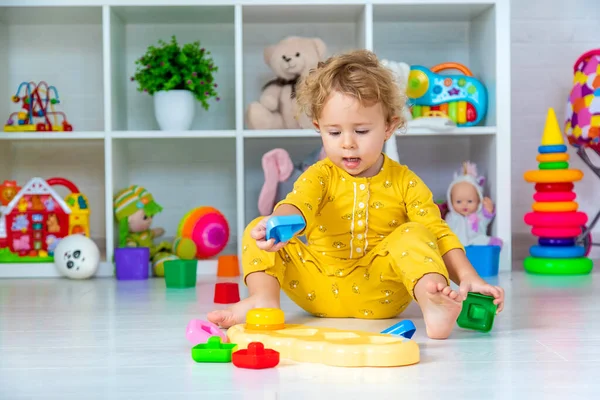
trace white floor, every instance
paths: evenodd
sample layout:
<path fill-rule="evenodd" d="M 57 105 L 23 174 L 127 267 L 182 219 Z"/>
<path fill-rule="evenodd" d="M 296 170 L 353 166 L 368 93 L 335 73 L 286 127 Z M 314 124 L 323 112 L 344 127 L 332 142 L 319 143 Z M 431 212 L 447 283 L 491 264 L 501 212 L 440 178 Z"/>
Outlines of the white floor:
<path fill-rule="evenodd" d="M 432 341 L 426 337 L 422 319 L 414 303 L 400 319 L 411 318 L 417 326 L 415 337 L 421 347 L 421 362 L 414 366 L 395 368 L 336 368 L 319 365 L 283 363 L 274 369 L 260 371 L 239 369 L 230 364 L 198 364 L 191 359 L 190 346 L 184 335 L 186 323 L 192 318 L 203 318 L 214 306 L 212 302 L 215 279 L 203 277 L 195 289 L 165 289 L 164 281 L 122 282 L 104 278 L 87 281 L 72 281 L 61 279 L 31 280 L 0 280 L 0 399 L 12 400 L 23 399 L 111 399 L 313 399 L 324 398 L 371 399 L 593 399 L 600 390 L 600 301 L 600 276 L 597 272 L 583 277 L 536 277 L 516 272 L 491 280 L 506 287 L 507 309 L 496 318 L 493 332 L 485 334 L 457 329 L 448 341 Z M 288 301 L 284 305 L 287 321 L 377 332 L 393 324 L 394 320 L 369 321 L 312 319 Z"/>

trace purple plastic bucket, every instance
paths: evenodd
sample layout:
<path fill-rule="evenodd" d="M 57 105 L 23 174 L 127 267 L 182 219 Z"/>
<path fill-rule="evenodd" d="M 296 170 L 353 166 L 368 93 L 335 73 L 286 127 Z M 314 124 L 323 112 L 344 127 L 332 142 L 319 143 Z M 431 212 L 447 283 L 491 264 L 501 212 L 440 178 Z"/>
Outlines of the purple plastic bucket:
<path fill-rule="evenodd" d="M 149 248 L 143 247 L 139 248 L 115 248 L 115 256 L 116 278 L 119 280 L 146 280 L 149 276 L 149 266 L 150 252 Z"/>

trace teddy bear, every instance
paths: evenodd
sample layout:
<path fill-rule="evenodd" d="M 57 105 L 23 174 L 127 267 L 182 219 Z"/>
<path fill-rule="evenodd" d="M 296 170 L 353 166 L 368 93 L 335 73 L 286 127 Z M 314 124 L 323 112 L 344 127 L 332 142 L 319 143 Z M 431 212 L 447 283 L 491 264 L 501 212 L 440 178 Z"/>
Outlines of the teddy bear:
<path fill-rule="evenodd" d="M 308 129 L 313 128 L 312 121 L 306 116 L 296 117 L 295 89 L 299 78 L 308 74 L 310 70 L 317 67 L 319 61 L 323 61 L 327 48 L 323 40 L 315 37 L 311 38 L 295 36 L 289 36 L 277 43 L 264 48 L 264 61 L 276 75 L 275 79 L 271 80 L 264 85 L 259 101 L 254 101 L 247 107 L 246 122 L 249 129 L 297 129 L 301 128 Z"/>

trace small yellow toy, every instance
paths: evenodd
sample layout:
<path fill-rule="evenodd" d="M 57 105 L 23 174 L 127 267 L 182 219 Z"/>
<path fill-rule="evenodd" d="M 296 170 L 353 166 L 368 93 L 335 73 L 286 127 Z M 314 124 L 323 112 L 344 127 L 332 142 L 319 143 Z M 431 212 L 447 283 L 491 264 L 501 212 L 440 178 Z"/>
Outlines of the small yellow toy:
<path fill-rule="evenodd" d="M 276 309 L 258 308 L 248 312 L 245 324 L 238 324 L 228 329 L 227 336 L 230 342 L 238 344 L 238 349 L 246 349 L 251 342 L 261 342 L 265 348 L 270 348 L 280 353 L 280 357 L 298 362 L 315 363 L 345 367 L 381 367 L 404 366 L 418 363 L 420 359 L 419 347 L 415 341 L 392 335 L 357 331 L 348 331 L 331 328 L 324 328 L 294 324 L 285 324 L 283 311 Z"/>

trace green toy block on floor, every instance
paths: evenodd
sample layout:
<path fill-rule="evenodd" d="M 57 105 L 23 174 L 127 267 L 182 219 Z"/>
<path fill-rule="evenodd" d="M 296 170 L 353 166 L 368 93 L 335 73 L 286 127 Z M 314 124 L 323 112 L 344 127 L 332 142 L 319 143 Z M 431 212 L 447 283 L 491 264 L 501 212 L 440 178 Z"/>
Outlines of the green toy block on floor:
<path fill-rule="evenodd" d="M 197 274 L 196 276 L 197 266 L 197 260 L 184 260 L 178 259 L 176 260 L 170 260 L 165 262 L 164 267 L 164 275 L 167 288 L 187 288 L 196 286 Z"/>
<path fill-rule="evenodd" d="M 192 357 L 195 362 L 226 363 L 231 362 L 232 358 L 232 353 L 237 349 L 237 344 L 231 343 L 222 343 L 220 336 L 211 336 L 206 343 L 202 343 L 197 345 L 192 348 Z"/>
<path fill-rule="evenodd" d="M 461 328 L 475 330 L 483 332 L 489 332 L 492 328 L 496 313 L 497 307 L 493 302 L 495 297 L 469 292 L 467 298 L 463 303 L 461 312 L 457 320 L 457 323 Z"/>

